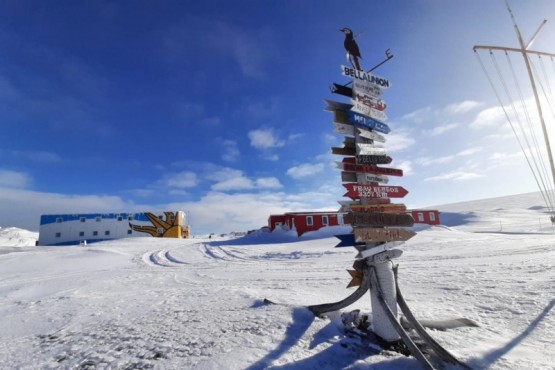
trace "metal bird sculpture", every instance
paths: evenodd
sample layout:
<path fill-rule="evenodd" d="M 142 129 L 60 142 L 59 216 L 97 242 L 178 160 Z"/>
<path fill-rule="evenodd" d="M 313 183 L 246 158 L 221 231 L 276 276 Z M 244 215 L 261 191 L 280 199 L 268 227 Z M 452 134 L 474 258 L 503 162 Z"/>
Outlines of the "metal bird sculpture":
<path fill-rule="evenodd" d="M 359 49 L 354 36 L 352 30 L 348 28 L 344 28 L 339 30 L 345 34 L 344 46 L 347 53 L 346 57 L 351 63 L 353 67 L 358 70 L 362 70 L 360 66 L 359 59 L 362 59 Z"/>

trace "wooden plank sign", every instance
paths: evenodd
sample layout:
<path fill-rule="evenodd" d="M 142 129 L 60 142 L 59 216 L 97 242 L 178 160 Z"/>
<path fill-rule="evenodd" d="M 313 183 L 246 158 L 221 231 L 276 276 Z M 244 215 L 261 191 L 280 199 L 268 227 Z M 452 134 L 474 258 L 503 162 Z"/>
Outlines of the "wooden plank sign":
<path fill-rule="evenodd" d="M 347 193 L 343 195 L 353 199 L 360 198 L 401 198 L 409 194 L 407 190 L 400 186 L 383 186 L 377 185 L 342 184 L 347 189 Z"/>
<path fill-rule="evenodd" d="M 358 178 L 357 179 L 357 174 L 354 172 L 348 172 L 342 171 L 341 174 L 341 178 L 342 182 L 357 182 Z"/>
<path fill-rule="evenodd" d="M 368 228 L 365 227 L 361 228 L 354 228 L 355 241 L 360 242 L 387 241 L 406 241 L 415 236 L 416 234 L 414 231 L 406 229 L 400 228 Z"/>
<path fill-rule="evenodd" d="M 350 122 L 358 126 L 360 126 L 376 131 L 386 134 L 388 134 L 391 130 L 387 124 L 378 121 L 369 117 L 363 116 L 365 115 L 358 114 L 352 111 L 348 111 L 348 117 Z"/>
<path fill-rule="evenodd" d="M 347 86 L 338 84 L 337 83 L 333 83 L 333 84 L 330 88 L 331 92 L 337 94 L 349 97 L 349 98 L 352 97 L 353 91 L 353 89 Z"/>
<path fill-rule="evenodd" d="M 354 226 L 366 226 L 370 227 L 385 226 L 399 226 L 410 227 L 414 225 L 414 220 L 411 215 L 403 213 L 367 213 L 351 212 L 344 217 L 346 221 Z"/>
<path fill-rule="evenodd" d="M 403 176 L 403 172 L 401 169 L 397 169 L 384 167 L 380 167 L 372 165 L 362 165 L 347 163 L 339 163 L 338 168 L 348 172 L 354 172 L 369 173 L 381 175 Z"/>
<path fill-rule="evenodd" d="M 348 111 L 340 110 L 336 110 L 334 111 L 333 112 L 334 118 L 334 122 L 346 124 L 354 124 L 349 120 L 349 116 L 347 112 Z"/>
<path fill-rule="evenodd" d="M 351 156 L 356 154 L 356 149 L 353 147 L 332 147 L 331 150 L 332 154 L 340 155 L 344 155 Z"/>
<path fill-rule="evenodd" d="M 372 213 L 376 212 L 389 213 L 405 213 L 407 208 L 405 204 L 399 203 L 389 203 L 391 204 L 375 205 L 364 205 L 356 204 L 350 206 L 350 211 L 358 213 Z"/>
<path fill-rule="evenodd" d="M 351 108 L 351 104 L 341 103 L 343 102 L 338 102 L 326 99 L 323 101 L 326 103 L 326 107 L 323 110 L 333 112 L 338 110 L 341 111 L 346 111 L 350 109 Z"/>

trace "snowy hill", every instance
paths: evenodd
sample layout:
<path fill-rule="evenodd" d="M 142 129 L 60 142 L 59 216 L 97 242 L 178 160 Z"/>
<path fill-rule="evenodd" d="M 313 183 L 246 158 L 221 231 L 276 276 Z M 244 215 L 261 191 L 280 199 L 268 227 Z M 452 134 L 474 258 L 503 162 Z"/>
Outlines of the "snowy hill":
<path fill-rule="evenodd" d="M 326 319 L 315 318 L 302 306 L 341 300 L 353 291 L 345 288 L 350 279 L 346 271 L 354 262 L 355 248 L 334 248 L 337 239 L 318 233 L 295 240 L 285 233 L 271 234 L 259 232 L 240 238 L 195 239 L 183 240 L 139 238 L 118 240 L 81 247 L 33 247 L 3 248 L 0 254 L 0 359 L 1 369 L 145 368 L 168 369 L 422 369 L 416 359 L 393 353 L 378 353 L 344 334 L 338 314 Z M 398 259 L 400 284 L 409 305 L 419 319 L 469 318 L 479 322 L 479 327 L 430 332 L 438 342 L 474 369 L 554 369 L 553 332 L 555 325 L 555 231 L 537 198 L 527 195 L 456 204 L 437 207 L 450 218 L 449 225 L 424 229 L 402 247 L 404 254 Z M 366 296 L 348 308 L 370 312 L 370 298 Z M 289 305 L 263 305 L 264 297 Z M 8 240 L 7 229 L 1 229 L 3 241 Z"/>
<path fill-rule="evenodd" d="M 14 247 L 35 246 L 36 242 L 38 239 L 38 233 L 25 230 L 13 227 L 5 228 L 0 227 L 0 247 Z"/>

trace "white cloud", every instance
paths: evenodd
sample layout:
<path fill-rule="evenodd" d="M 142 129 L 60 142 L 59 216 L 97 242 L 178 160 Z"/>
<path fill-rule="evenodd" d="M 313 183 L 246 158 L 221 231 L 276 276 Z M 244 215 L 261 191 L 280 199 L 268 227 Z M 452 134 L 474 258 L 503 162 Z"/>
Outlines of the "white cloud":
<path fill-rule="evenodd" d="M 235 177 L 220 181 L 212 185 L 211 189 L 217 191 L 247 190 L 254 188 L 253 182 L 245 176 L 240 175 L 240 176 Z"/>
<path fill-rule="evenodd" d="M 436 136 L 455 129 L 460 126 L 458 125 L 460 124 L 453 123 L 449 124 L 444 124 L 440 125 L 428 130 L 423 130 L 424 134 L 432 136 Z"/>
<path fill-rule="evenodd" d="M 240 152 L 237 145 L 237 142 L 232 140 L 225 140 L 222 145 L 223 149 L 222 160 L 226 161 L 227 162 L 236 162 L 240 155 Z"/>
<path fill-rule="evenodd" d="M 21 188 L 27 188 L 30 184 L 32 180 L 30 176 L 26 173 L 7 170 L 0 170 L 0 187 Z"/>
<path fill-rule="evenodd" d="M 456 154 L 458 156 L 469 156 L 473 154 L 475 154 L 482 151 L 484 149 L 481 147 L 472 147 L 461 151 Z"/>
<path fill-rule="evenodd" d="M 274 129 L 261 129 L 250 131 L 248 134 L 252 146 L 258 149 L 267 149 L 277 147 L 281 147 L 285 145 L 284 141 L 278 139 L 273 130 Z"/>
<path fill-rule="evenodd" d="M 424 179 L 424 181 L 448 181 L 446 180 L 455 181 L 466 181 L 484 177 L 484 175 L 476 173 L 461 171 L 454 171 L 430 177 Z"/>
<path fill-rule="evenodd" d="M 174 188 L 190 188 L 195 187 L 198 183 L 198 179 L 196 173 L 187 171 L 184 171 L 179 173 L 166 176 L 162 181 L 163 184 L 169 187 Z"/>
<path fill-rule="evenodd" d="M 310 163 L 306 163 L 298 166 L 291 167 L 287 170 L 287 174 L 293 178 L 298 179 L 310 176 L 320 172 L 324 169 L 324 165 L 321 163 L 314 164 Z"/>
<path fill-rule="evenodd" d="M 404 150 L 416 143 L 416 141 L 409 132 L 400 130 L 398 130 L 393 132 L 387 136 L 387 143 L 386 141 L 385 146 L 388 152 L 399 152 Z"/>
<path fill-rule="evenodd" d="M 418 160 L 418 163 L 424 166 L 428 166 L 436 164 L 444 164 L 452 161 L 457 156 L 453 155 L 449 155 L 445 156 L 432 158 L 426 157 L 428 158 L 422 158 Z"/>
<path fill-rule="evenodd" d="M 502 124 L 506 121 L 504 113 L 502 107 L 490 107 L 479 112 L 473 122 L 470 123 L 469 127 L 476 129 L 481 129 L 485 127 L 493 126 L 497 125 L 498 126 Z"/>
<path fill-rule="evenodd" d="M 283 186 L 282 185 L 278 179 L 274 177 L 266 177 L 262 178 L 258 178 L 255 183 L 257 188 L 263 188 L 267 189 L 276 188 L 280 188 Z"/>
<path fill-rule="evenodd" d="M 465 113 L 474 109 L 484 104 L 482 103 L 470 100 L 466 100 L 458 103 L 454 103 L 449 105 L 444 108 L 444 111 L 446 114 L 453 115 Z"/>

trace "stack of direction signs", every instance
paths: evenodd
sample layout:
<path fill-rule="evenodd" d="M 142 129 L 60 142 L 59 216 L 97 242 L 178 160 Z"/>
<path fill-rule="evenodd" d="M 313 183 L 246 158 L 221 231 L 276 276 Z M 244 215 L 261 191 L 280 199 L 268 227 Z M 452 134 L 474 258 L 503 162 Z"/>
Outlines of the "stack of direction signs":
<path fill-rule="evenodd" d="M 354 246 L 359 252 L 358 258 L 364 258 L 375 263 L 400 256 L 402 252 L 392 248 L 413 237 L 415 233 L 409 229 L 414 223 L 412 216 L 406 213 L 406 206 L 401 203 L 392 203 L 392 198 L 402 198 L 409 192 L 402 187 L 389 184 L 390 178 L 403 176 L 403 170 L 387 167 L 392 161 L 385 148 L 386 136 L 391 130 L 386 123 L 387 119 L 385 112 L 386 104 L 382 98 L 383 91 L 391 86 L 388 80 L 363 71 L 357 70 L 341 65 L 342 75 L 352 78 L 352 86 L 335 84 L 332 92 L 351 98 L 348 103 L 326 100 L 326 110 L 333 113 L 334 132 L 345 136 L 342 147 L 332 147 L 332 153 L 343 156 L 343 160 L 336 162 L 341 172 L 341 178 L 347 191 L 344 196 L 348 197 L 351 201 L 341 201 L 341 211 L 347 212 L 346 219 L 353 227 L 353 234 L 337 235 L 341 241 L 336 247 Z M 353 279 L 349 286 L 359 285 L 361 274 L 357 271 L 349 271 Z"/>

